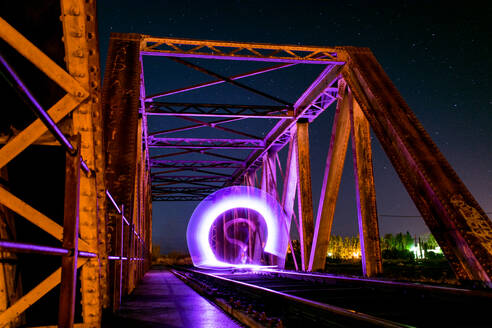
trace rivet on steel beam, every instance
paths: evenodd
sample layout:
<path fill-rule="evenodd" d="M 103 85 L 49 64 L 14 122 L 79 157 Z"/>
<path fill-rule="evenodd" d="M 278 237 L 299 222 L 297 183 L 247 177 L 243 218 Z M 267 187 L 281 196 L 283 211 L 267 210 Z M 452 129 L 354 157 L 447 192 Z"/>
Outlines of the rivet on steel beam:
<path fill-rule="evenodd" d="M 82 49 L 78 49 L 73 52 L 73 56 L 77 57 L 82 58 L 84 57 L 84 53 Z"/>
<path fill-rule="evenodd" d="M 69 11 L 69 15 L 75 16 L 79 16 L 80 14 L 80 9 L 77 7 L 72 7 Z"/>
<path fill-rule="evenodd" d="M 76 94 L 77 97 L 84 97 L 85 95 L 83 92 L 79 91 L 77 91 Z"/>
<path fill-rule="evenodd" d="M 76 38 L 80 38 L 82 37 L 82 33 L 78 31 L 75 31 L 71 33 L 71 36 Z"/>

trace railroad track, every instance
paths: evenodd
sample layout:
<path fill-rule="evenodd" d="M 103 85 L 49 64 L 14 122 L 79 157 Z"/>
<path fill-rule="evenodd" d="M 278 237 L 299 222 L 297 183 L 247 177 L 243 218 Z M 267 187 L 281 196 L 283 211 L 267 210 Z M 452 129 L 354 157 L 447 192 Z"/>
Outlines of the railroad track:
<path fill-rule="evenodd" d="M 249 271 L 207 271 L 180 267 L 173 270 L 177 276 L 203 295 L 210 299 L 245 325 L 252 327 L 429 327 L 492 327 L 492 292 L 485 290 L 474 290 L 379 280 L 363 279 L 322 274 L 314 274 L 273 270 Z"/>

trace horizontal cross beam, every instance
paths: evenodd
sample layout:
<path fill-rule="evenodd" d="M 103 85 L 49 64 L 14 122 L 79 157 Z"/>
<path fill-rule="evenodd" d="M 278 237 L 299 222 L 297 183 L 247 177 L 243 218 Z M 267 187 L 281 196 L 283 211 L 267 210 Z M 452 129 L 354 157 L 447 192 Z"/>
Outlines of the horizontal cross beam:
<path fill-rule="evenodd" d="M 154 196 L 152 197 L 152 201 L 201 201 L 207 196 L 191 196 L 187 195 L 185 196 Z"/>
<path fill-rule="evenodd" d="M 151 160 L 149 165 L 153 168 L 237 168 L 244 167 L 244 163 L 239 161 L 215 161 L 193 160 Z"/>
<path fill-rule="evenodd" d="M 153 182 L 176 182 L 180 183 L 199 182 L 224 182 L 229 180 L 230 178 L 222 176 L 214 176 L 210 175 L 200 176 L 170 176 L 172 175 L 166 176 L 158 175 L 153 178 Z"/>
<path fill-rule="evenodd" d="M 158 193 L 198 193 L 196 192 L 203 193 L 210 193 L 215 191 L 221 187 L 218 186 L 216 187 L 158 187 L 152 190 L 153 192 Z"/>
<path fill-rule="evenodd" d="M 260 139 L 216 139 L 194 138 L 161 138 L 150 136 L 147 139 L 149 148 L 170 148 L 189 149 L 187 148 L 196 149 L 260 149 L 264 148 L 264 142 Z"/>
<path fill-rule="evenodd" d="M 214 104 L 198 103 L 155 102 L 148 102 L 146 105 L 146 115 L 172 116 L 219 117 L 232 117 L 255 118 L 270 118 L 277 119 L 293 117 L 293 112 L 288 110 L 287 106 L 255 105 Z"/>
<path fill-rule="evenodd" d="M 331 64 L 329 63 L 341 64 L 345 63 L 343 53 L 338 49 L 330 47 L 315 47 L 292 45 L 279 45 L 252 43 L 234 42 L 212 41 L 166 38 L 157 38 L 149 36 L 143 36 L 142 54 L 152 56 L 183 57 L 214 59 L 276 62 L 318 64 Z"/>

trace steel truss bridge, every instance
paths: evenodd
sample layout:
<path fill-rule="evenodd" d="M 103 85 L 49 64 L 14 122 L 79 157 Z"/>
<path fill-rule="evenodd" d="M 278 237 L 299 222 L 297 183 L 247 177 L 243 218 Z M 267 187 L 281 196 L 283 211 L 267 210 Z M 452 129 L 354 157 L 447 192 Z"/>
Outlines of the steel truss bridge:
<path fill-rule="evenodd" d="M 350 139 L 353 155 L 364 276 L 371 277 L 382 274 L 370 133 L 372 129 L 459 280 L 492 287 L 492 223 L 436 146 L 368 48 L 301 46 L 163 38 L 139 34 L 111 34 L 103 84 L 101 83 L 95 1 L 61 0 L 61 6 L 44 17 L 45 21 L 27 22 L 16 12 L 0 18 L 1 64 L 8 97 L 12 102 L 6 122 L 14 122 L 0 131 L 0 221 L 2 258 L 0 280 L 0 326 L 24 324 L 24 312 L 54 293 L 59 301 L 58 326 L 100 326 L 103 310 L 118 310 L 123 296 L 130 294 L 148 269 L 151 259 L 152 201 L 198 201 L 221 187 L 236 185 L 256 186 L 277 197 L 285 211 L 289 227 L 293 221 L 300 235 L 301 263 L 295 263 L 299 271 L 313 271 L 323 269 L 346 152 Z M 318 211 L 314 214 L 309 153 L 309 126 L 335 102 L 334 117 Z M 247 79 L 301 65 L 316 65 L 321 71 L 298 99 L 292 102 L 248 84 Z M 143 62 L 148 57 L 156 57 L 208 76 L 211 80 L 149 94 Z M 201 103 L 190 101 L 166 101 L 170 97 L 217 86 L 229 85 L 264 99 L 269 104 L 233 103 Z M 16 261 L 21 261 L 23 252 L 61 256 L 55 269 L 41 278 L 35 278 L 39 283 L 21 291 Z M 202 62 L 222 62 L 247 61 L 262 62 L 263 68 L 230 76 L 205 67 Z M 39 194 L 28 193 L 30 182 L 20 179 L 48 157 L 50 164 L 36 175 L 39 180 L 48 172 L 54 176 Z M 265 122 L 268 129 L 255 133 L 240 128 L 251 122 Z M 35 26 L 58 38 L 55 43 L 35 33 Z M 173 119 L 189 122 L 186 126 L 152 124 Z M 282 164 L 278 153 L 285 146 L 288 150 L 287 160 Z M 203 137 L 189 136 L 204 129 L 216 132 Z M 57 211 L 47 207 L 45 200 L 63 205 Z M 293 212 L 297 195 L 298 213 Z M 35 237 L 36 225 L 41 237 Z M 223 138 L 224 132 L 235 137 Z M 35 274 L 21 270 L 20 274 Z"/>

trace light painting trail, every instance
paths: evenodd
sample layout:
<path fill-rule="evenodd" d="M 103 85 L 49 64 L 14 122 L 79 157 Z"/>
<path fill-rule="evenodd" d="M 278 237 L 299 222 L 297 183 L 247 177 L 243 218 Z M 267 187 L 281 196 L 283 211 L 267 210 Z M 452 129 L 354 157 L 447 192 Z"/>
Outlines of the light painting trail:
<path fill-rule="evenodd" d="M 256 188 L 243 186 L 234 186 L 219 190 L 205 198 L 196 208 L 190 220 L 187 230 L 187 238 L 188 248 L 194 265 L 198 267 L 255 267 L 262 266 L 258 256 L 249 259 L 248 252 L 248 240 L 240 240 L 230 237 L 227 231 L 232 224 L 247 223 L 250 231 L 257 232 L 260 228 L 243 217 L 231 219 L 225 224 L 224 237 L 229 243 L 240 248 L 240 263 L 232 263 L 219 259 L 212 247 L 211 238 L 211 232 L 216 220 L 227 212 L 236 209 L 247 210 L 255 213 L 262 218 L 266 227 L 266 237 L 261 244 L 264 252 L 280 258 L 285 258 L 288 242 L 288 237 L 286 229 L 282 229 L 285 219 L 282 208 L 275 199 L 266 193 Z M 248 235 L 248 239 L 252 237 Z"/>

